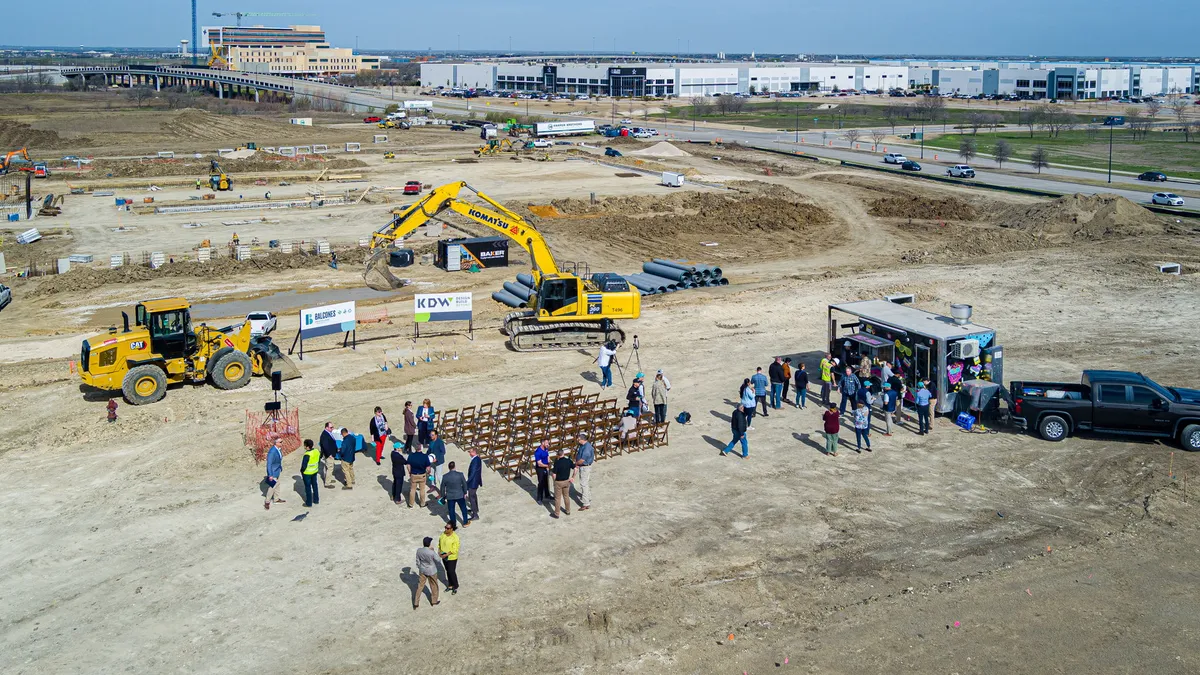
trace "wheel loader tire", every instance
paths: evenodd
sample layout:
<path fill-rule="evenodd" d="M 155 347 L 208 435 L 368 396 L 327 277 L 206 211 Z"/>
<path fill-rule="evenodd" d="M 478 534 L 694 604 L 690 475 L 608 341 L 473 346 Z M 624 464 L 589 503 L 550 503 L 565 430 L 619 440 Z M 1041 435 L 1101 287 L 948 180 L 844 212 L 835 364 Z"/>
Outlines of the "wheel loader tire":
<path fill-rule="evenodd" d="M 122 392 L 125 399 L 130 405 L 143 405 L 159 401 L 165 396 L 167 388 L 167 379 L 163 370 L 155 365 L 145 364 L 133 368 L 124 377 L 122 385 Z"/>
<path fill-rule="evenodd" d="M 231 351 L 221 356 L 215 363 L 211 375 L 213 385 L 224 390 L 236 389 L 245 386 L 252 376 L 252 362 L 248 354 L 240 351 Z"/>

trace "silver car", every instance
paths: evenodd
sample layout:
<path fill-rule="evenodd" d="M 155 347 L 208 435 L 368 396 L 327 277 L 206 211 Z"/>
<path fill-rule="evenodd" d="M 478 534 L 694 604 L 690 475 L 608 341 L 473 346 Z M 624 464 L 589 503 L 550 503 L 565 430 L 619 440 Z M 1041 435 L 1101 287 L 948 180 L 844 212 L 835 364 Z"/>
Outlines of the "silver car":
<path fill-rule="evenodd" d="M 1180 206 L 1184 206 L 1185 202 L 1183 198 L 1173 193 L 1160 192 L 1154 194 L 1152 197 L 1152 203 L 1157 205 Z"/>
<path fill-rule="evenodd" d="M 0 311 L 10 304 L 12 299 L 11 290 L 6 286 L 0 283 Z"/>

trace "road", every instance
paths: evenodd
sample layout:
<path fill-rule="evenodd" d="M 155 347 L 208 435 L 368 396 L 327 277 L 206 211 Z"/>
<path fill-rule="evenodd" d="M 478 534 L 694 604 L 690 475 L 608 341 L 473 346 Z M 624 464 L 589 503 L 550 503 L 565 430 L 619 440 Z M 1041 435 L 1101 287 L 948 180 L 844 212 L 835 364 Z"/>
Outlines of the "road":
<path fill-rule="evenodd" d="M 681 140 L 708 142 L 716 139 L 789 152 L 797 151 L 816 156 L 861 163 L 882 162 L 883 148 L 875 153 L 854 150 L 834 132 L 826 132 L 824 139 L 821 132 L 801 132 L 799 136 L 812 142 L 797 144 L 795 133 L 753 129 L 691 129 L 691 123 L 683 124 L 655 122 L 659 130 Z M 1104 174 L 1085 170 L 1050 167 L 1041 174 L 1018 173 L 1010 171 L 981 171 L 977 181 L 1005 187 L 1013 187 L 1067 194 L 1092 194 L 1109 193 L 1124 197 L 1136 203 L 1148 204 L 1152 193 L 1176 188 L 1185 189 L 1193 184 L 1173 182 L 1148 184 L 1137 181 L 1135 177 L 1114 175 L 1112 187 L 1082 184 L 1056 178 L 1094 180 L 1104 180 Z M 926 148 L 925 159 L 918 159 L 925 173 L 945 174 L 949 166 L 958 163 L 957 158 L 944 151 Z M 436 98 L 435 108 L 447 112 L 467 112 L 469 104 L 465 101 Z M 579 115 L 567 115 L 539 112 L 540 116 L 580 119 Z M 859 139 L 858 145 L 870 147 L 870 140 Z M 890 150 L 909 151 L 909 146 L 894 147 Z M 595 118 L 598 123 L 607 122 L 607 117 Z M 977 170 L 986 165 L 976 163 Z M 939 160 L 933 160 L 934 153 L 939 155 Z M 947 154 L 947 159 L 941 159 L 940 154 Z M 895 167 L 895 173 L 905 173 Z M 990 160 L 985 160 L 987 164 L 995 164 Z"/>

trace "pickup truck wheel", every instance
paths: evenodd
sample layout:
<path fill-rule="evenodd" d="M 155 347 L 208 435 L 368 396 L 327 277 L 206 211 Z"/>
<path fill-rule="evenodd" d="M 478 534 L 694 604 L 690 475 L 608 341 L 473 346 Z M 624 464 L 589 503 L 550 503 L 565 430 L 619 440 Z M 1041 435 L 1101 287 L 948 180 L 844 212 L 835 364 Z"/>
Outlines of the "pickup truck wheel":
<path fill-rule="evenodd" d="M 1038 427 L 1040 436 L 1045 440 L 1055 442 L 1064 440 L 1068 434 L 1069 427 L 1067 423 L 1062 417 L 1055 415 L 1048 415 L 1041 420 Z"/>
<path fill-rule="evenodd" d="M 1180 441 L 1182 446 L 1185 450 L 1195 452 L 1200 451 L 1200 424 L 1192 424 L 1185 427 L 1181 434 Z"/>

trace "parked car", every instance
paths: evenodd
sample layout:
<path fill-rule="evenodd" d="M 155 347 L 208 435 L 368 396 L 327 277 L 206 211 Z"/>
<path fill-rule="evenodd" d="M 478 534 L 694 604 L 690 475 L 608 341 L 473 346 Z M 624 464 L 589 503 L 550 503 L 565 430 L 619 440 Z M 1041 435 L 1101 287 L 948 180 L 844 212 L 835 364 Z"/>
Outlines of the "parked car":
<path fill-rule="evenodd" d="M 1034 429 L 1042 439 L 1059 442 L 1079 430 L 1131 436 L 1175 439 L 1188 451 L 1200 451 L 1200 391 L 1162 386 L 1138 372 L 1089 370 L 1083 373 L 1079 384 L 1067 383 L 1013 381 L 1010 386 L 1012 419 L 1015 425 L 1024 429 Z"/>
<path fill-rule="evenodd" d="M 1180 206 L 1184 206 L 1185 202 L 1183 198 L 1173 193 L 1158 192 L 1152 196 L 1152 203 L 1157 205 Z"/>
<path fill-rule="evenodd" d="M 1156 182 L 1163 182 L 1167 181 L 1167 176 L 1161 172 L 1153 171 L 1148 171 L 1141 174 L 1137 177 L 1138 180 Z"/>
<path fill-rule="evenodd" d="M 639 130 L 631 133 L 630 135 L 635 138 L 650 138 L 654 135 L 646 130 Z"/>
<path fill-rule="evenodd" d="M 453 124 L 449 127 L 451 131 L 467 131 L 467 126 L 460 124 Z"/>
<path fill-rule="evenodd" d="M 10 304 L 12 300 L 11 289 L 0 283 L 0 310 L 1 310 Z"/>
<path fill-rule="evenodd" d="M 611 147 L 605 147 L 605 156 L 610 157 L 622 157 L 622 153 L 618 151 Z"/>
<path fill-rule="evenodd" d="M 947 171 L 947 175 L 960 178 L 974 178 L 976 175 L 974 170 L 967 165 L 953 165 Z"/>
<path fill-rule="evenodd" d="M 422 185 L 420 181 L 407 181 L 404 186 L 403 191 L 403 195 L 419 195 L 422 189 Z"/>
<path fill-rule="evenodd" d="M 894 153 L 888 152 L 883 157 L 883 162 L 891 164 L 903 164 L 907 159 L 902 153 Z"/>
<path fill-rule="evenodd" d="M 553 146 L 553 141 L 546 139 L 536 139 L 530 142 L 533 148 L 549 148 Z"/>
<path fill-rule="evenodd" d="M 363 123 L 378 123 L 381 121 L 381 117 L 377 116 L 370 116 L 363 118 Z"/>
<path fill-rule="evenodd" d="M 554 145 L 565 146 L 570 146 L 574 144 L 570 141 L 560 140 L 554 142 Z"/>
<path fill-rule="evenodd" d="M 901 170 L 921 172 L 922 168 L 920 164 L 914 161 L 910 160 L 905 160 L 901 165 Z"/>
<path fill-rule="evenodd" d="M 251 324 L 251 336 L 261 336 L 268 335 L 276 329 L 277 323 L 277 318 L 272 312 L 252 312 L 247 315 L 246 320 Z"/>

